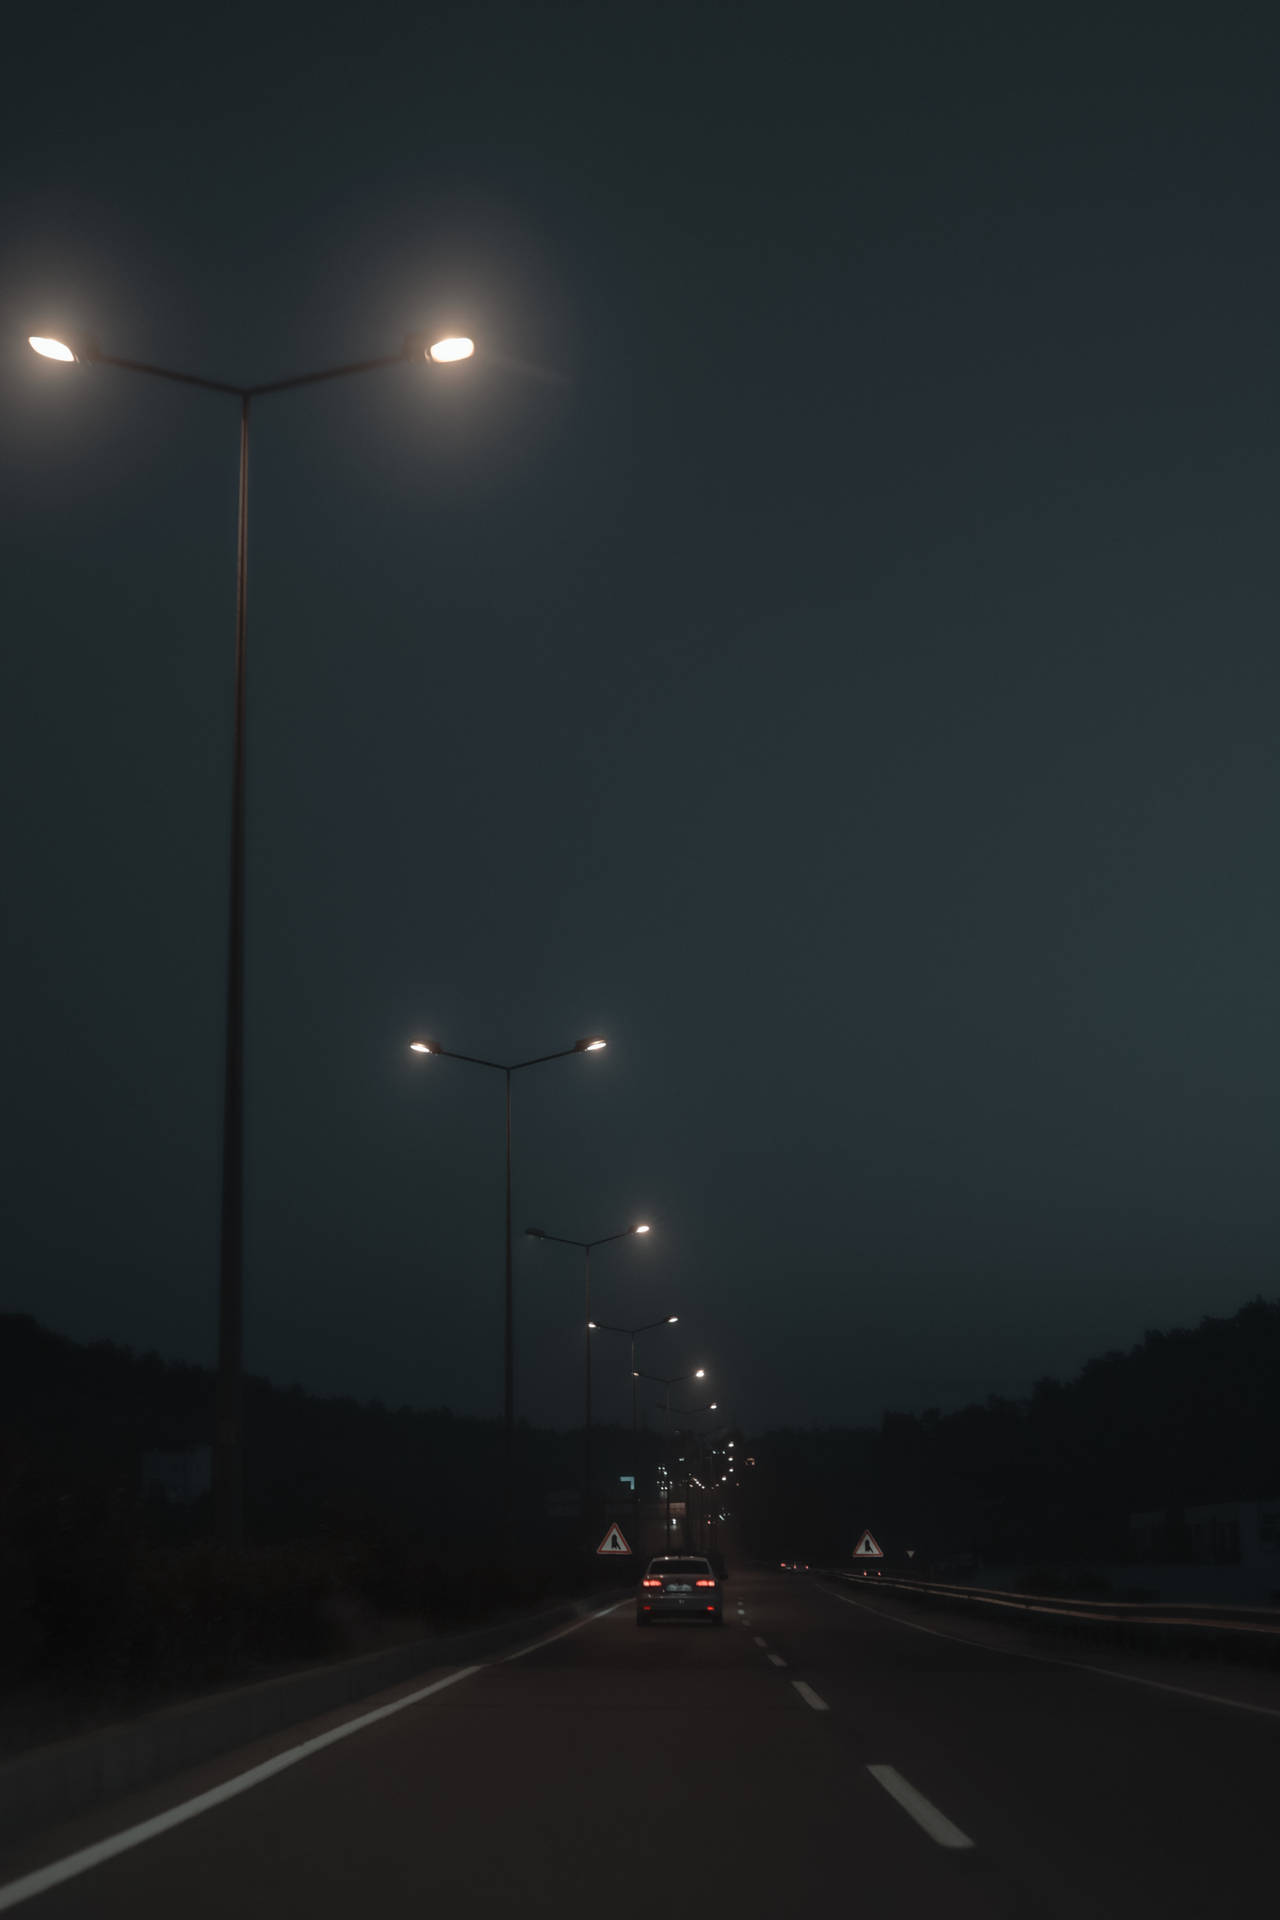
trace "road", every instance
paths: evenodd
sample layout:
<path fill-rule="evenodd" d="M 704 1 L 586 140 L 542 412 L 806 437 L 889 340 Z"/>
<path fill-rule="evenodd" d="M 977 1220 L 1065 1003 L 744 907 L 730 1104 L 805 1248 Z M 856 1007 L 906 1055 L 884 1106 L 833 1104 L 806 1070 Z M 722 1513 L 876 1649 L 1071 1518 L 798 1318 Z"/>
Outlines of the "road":
<path fill-rule="evenodd" d="M 677 1623 L 637 1631 L 630 1602 L 513 1656 L 469 1670 L 437 1672 L 116 1803 L 0 1858 L 0 1907 L 43 1920 L 334 1920 L 553 1914 L 566 1919 L 720 1915 L 773 1920 L 817 1900 L 884 1916 L 948 1915 L 970 1920 L 1255 1916 L 1274 1906 L 1274 1810 L 1280 1767 L 1280 1713 L 1256 1713 L 964 1642 L 962 1624 L 930 1614 L 931 1631 L 892 1620 L 815 1578 L 744 1571 L 729 1580 L 723 1630 Z M 58 1881 L 77 1852 L 168 1813 L 176 1824 Z M 247 1770 L 284 1760 L 278 1771 L 244 1785 Z M 329 1735 L 331 1742 L 293 1761 L 298 1745 Z M 186 1803 L 204 1793 L 215 1802 L 188 1817 Z M 373 1711 L 382 1716 L 348 1734 L 349 1723 Z"/>

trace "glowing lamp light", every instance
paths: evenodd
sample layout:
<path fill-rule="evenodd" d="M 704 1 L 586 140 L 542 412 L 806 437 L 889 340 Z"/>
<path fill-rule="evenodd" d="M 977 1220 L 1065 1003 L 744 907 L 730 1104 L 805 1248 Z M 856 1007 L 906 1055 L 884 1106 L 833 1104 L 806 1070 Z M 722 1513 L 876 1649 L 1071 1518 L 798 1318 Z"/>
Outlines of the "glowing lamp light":
<path fill-rule="evenodd" d="M 29 343 L 33 350 L 43 357 L 63 362 L 74 362 L 77 358 L 72 349 L 62 341 L 47 337 L 29 336 Z"/>
<path fill-rule="evenodd" d="M 676 1324 L 678 1321 L 678 1316 L 673 1315 L 667 1317 L 667 1324 Z"/>
<path fill-rule="evenodd" d="M 589 1036 L 578 1040 L 575 1044 L 577 1051 L 594 1051 L 606 1048 L 607 1042 L 602 1036 Z"/>
<path fill-rule="evenodd" d="M 631 1230 L 638 1234 L 646 1234 L 652 1230 L 648 1224 L 638 1224 Z"/>
<path fill-rule="evenodd" d="M 699 1379 L 705 1377 L 705 1369 L 700 1368 L 700 1369 L 695 1370 L 694 1377 Z"/>
<path fill-rule="evenodd" d="M 434 1051 L 433 1043 L 422 1041 L 415 1041 L 410 1044 L 410 1050 L 422 1054 L 430 1054 Z"/>
<path fill-rule="evenodd" d="M 428 350 L 429 359 L 438 364 L 456 362 L 472 357 L 475 351 L 474 341 L 467 337 L 448 337 L 431 344 Z"/>

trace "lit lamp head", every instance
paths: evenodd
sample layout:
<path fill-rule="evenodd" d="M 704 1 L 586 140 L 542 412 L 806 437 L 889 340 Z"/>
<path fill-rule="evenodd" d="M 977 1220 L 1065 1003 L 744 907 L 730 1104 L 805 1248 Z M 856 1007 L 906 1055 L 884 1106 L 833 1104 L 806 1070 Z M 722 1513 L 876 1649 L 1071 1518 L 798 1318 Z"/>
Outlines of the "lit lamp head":
<path fill-rule="evenodd" d="M 604 1049 L 608 1043 L 602 1036 L 588 1036 L 575 1041 L 575 1051 L 595 1051 Z"/>
<path fill-rule="evenodd" d="M 445 364 L 461 361 L 474 356 L 475 344 L 473 340 L 464 336 L 454 336 L 440 339 L 426 347 L 426 356 L 435 364 Z"/>
<path fill-rule="evenodd" d="M 651 1230 L 650 1225 L 646 1224 L 637 1224 L 631 1228 L 631 1232 L 638 1234 L 648 1234 Z"/>
<path fill-rule="evenodd" d="M 410 1050 L 416 1053 L 428 1055 L 438 1052 L 438 1046 L 436 1042 L 427 1040 L 416 1040 L 410 1043 Z"/>
<path fill-rule="evenodd" d="M 666 1324 L 676 1324 L 679 1317 L 675 1315 L 667 1316 Z"/>
<path fill-rule="evenodd" d="M 34 351 L 42 357 L 58 361 L 72 363 L 79 357 L 70 345 L 61 339 L 43 336 L 29 336 L 29 344 Z"/>

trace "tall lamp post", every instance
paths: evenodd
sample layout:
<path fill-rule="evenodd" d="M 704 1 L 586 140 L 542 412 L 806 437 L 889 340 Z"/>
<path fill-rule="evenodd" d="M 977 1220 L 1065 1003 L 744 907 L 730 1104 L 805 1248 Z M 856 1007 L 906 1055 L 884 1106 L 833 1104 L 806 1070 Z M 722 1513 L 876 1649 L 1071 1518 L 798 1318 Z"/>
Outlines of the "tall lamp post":
<path fill-rule="evenodd" d="M 613 1332 L 627 1337 L 630 1343 L 630 1368 L 632 1384 L 633 1419 L 633 1486 L 636 1530 L 638 1534 L 641 1508 L 638 1433 L 638 1381 L 640 1377 L 635 1368 L 635 1343 L 638 1335 L 662 1326 L 678 1324 L 678 1316 L 673 1314 L 662 1319 L 633 1328 L 627 1328 L 588 1320 L 588 1333 L 597 1330 Z"/>
<path fill-rule="evenodd" d="M 409 1043 L 412 1052 L 458 1060 L 503 1073 L 505 1077 L 505 1266 L 504 1292 L 504 1455 L 503 1488 L 504 1517 L 509 1525 L 513 1509 L 514 1361 L 513 1326 L 511 1170 L 511 1081 L 513 1073 L 549 1061 L 604 1049 L 608 1042 L 597 1035 L 581 1038 L 570 1048 L 512 1063 L 498 1063 L 448 1050 L 433 1040 L 420 1039 Z"/>
<path fill-rule="evenodd" d="M 437 364 L 467 359 L 474 353 L 474 342 L 461 336 L 428 343 L 422 336 L 408 336 L 400 352 L 245 387 L 104 353 L 94 340 L 34 335 L 28 341 L 35 352 L 51 361 L 113 367 L 229 396 L 239 401 L 239 480 L 237 534 L 227 980 L 225 1021 L 218 1357 L 216 1383 L 214 1467 L 214 1507 L 216 1535 L 224 1545 L 237 1549 L 243 1542 L 243 1245 L 245 836 L 248 483 L 250 408 L 253 399 L 421 359 Z"/>
<path fill-rule="evenodd" d="M 598 1239 L 586 1241 L 550 1233 L 538 1227 L 526 1227 L 526 1236 L 541 1241 L 571 1246 L 583 1252 L 585 1284 L 584 1329 L 585 1379 L 584 1398 L 583 1505 L 584 1521 L 588 1516 L 591 1482 L 591 1426 L 592 1422 L 591 1363 L 591 1253 L 594 1248 L 636 1235 L 646 1235 L 652 1230 L 648 1224 L 640 1223 Z"/>

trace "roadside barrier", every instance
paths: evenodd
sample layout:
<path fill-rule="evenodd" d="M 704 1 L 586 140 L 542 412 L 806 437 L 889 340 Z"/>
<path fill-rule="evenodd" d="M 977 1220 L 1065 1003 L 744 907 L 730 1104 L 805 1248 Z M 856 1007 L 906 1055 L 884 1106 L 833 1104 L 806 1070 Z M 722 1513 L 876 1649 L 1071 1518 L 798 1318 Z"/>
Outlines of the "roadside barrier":
<path fill-rule="evenodd" d="M 631 1594 L 629 1587 L 602 1591 L 534 1614 L 454 1634 L 437 1635 L 265 1681 L 221 1690 L 82 1735 L 31 1749 L 0 1765 L 0 1844 L 15 1840 L 295 1724 L 366 1698 L 436 1667 L 467 1665 L 541 1635 Z"/>
<path fill-rule="evenodd" d="M 991 1590 L 980 1587 L 883 1575 L 867 1577 L 839 1569 L 821 1569 L 821 1573 L 865 1594 L 893 1593 L 927 1606 L 979 1612 L 1014 1623 L 1063 1632 L 1084 1638 L 1181 1653 L 1193 1657 L 1211 1653 L 1266 1664 L 1280 1664 L 1280 1609 L 1165 1602 L 1133 1602 Z"/>

